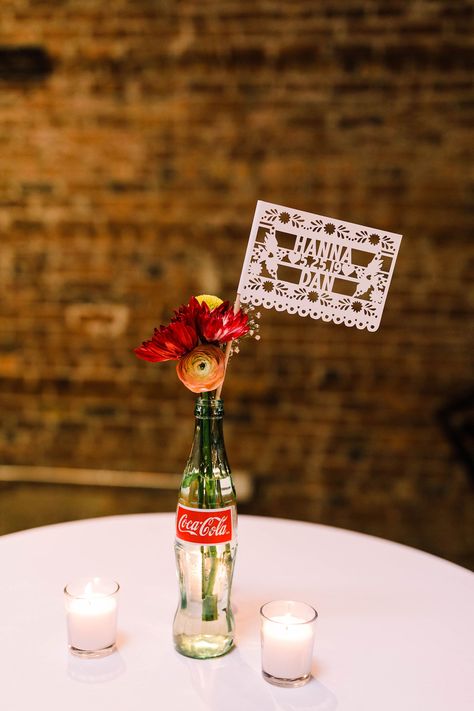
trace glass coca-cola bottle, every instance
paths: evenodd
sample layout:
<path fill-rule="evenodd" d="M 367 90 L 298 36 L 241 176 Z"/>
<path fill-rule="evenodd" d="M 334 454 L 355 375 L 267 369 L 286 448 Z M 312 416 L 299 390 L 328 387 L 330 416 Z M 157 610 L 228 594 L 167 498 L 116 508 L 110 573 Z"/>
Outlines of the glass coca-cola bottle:
<path fill-rule="evenodd" d="M 234 621 L 230 600 L 232 579 L 237 545 L 237 516 L 235 491 L 226 454 L 223 437 L 223 404 L 221 399 L 215 399 L 207 392 L 198 397 L 195 409 L 196 420 L 193 445 L 182 479 L 177 509 L 175 551 L 180 593 L 180 598 L 173 625 L 174 642 L 177 651 L 187 656 L 202 659 L 223 655 L 232 648 L 234 641 Z"/>

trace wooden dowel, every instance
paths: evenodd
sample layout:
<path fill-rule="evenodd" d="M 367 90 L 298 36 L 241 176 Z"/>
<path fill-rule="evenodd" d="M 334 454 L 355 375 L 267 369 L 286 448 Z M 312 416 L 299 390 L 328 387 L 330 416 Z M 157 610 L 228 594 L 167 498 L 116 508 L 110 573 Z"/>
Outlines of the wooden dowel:
<path fill-rule="evenodd" d="M 233 341 L 227 342 L 225 352 L 225 369 L 224 378 L 222 382 L 219 386 L 216 391 L 216 399 L 220 399 L 221 395 L 224 381 L 226 373 L 232 345 Z M 234 303 L 234 315 L 238 312 L 240 308 L 240 297 L 237 293 L 236 299 Z"/>

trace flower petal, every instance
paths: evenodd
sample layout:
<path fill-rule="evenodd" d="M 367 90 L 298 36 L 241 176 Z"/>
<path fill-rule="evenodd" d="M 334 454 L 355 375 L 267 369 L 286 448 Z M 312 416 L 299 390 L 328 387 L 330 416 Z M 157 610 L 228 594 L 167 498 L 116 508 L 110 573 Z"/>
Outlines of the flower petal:
<path fill-rule="evenodd" d="M 187 305 L 183 305 L 175 314 L 172 322 L 183 322 L 194 328 L 202 342 L 223 344 L 247 334 L 249 330 L 248 317 L 240 308 L 235 315 L 232 305 L 227 301 L 211 309 L 205 299 L 200 303 L 193 295 Z"/>
<path fill-rule="evenodd" d="M 160 329 L 155 329 L 151 340 L 144 341 L 141 346 L 134 350 L 137 357 L 150 362 L 159 362 L 169 360 L 176 360 L 193 349 L 198 343 L 198 336 L 194 328 L 185 323 L 174 321 L 166 327 L 160 325 Z"/>
<path fill-rule="evenodd" d="M 199 314 L 197 320 L 198 332 L 202 340 L 209 342 L 216 342 L 223 344 L 247 334 L 249 330 L 248 321 L 248 316 L 240 309 L 235 314 L 229 302 L 225 302 L 208 314 Z"/>

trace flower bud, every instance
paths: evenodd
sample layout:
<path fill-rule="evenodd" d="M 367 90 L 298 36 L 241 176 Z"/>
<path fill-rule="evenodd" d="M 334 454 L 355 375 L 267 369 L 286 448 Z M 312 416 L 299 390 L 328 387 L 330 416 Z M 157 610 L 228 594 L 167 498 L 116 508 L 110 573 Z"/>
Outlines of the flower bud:
<path fill-rule="evenodd" d="M 207 294 L 203 294 L 195 297 L 199 304 L 206 303 L 210 311 L 212 311 L 223 303 L 223 300 L 216 296 Z"/>

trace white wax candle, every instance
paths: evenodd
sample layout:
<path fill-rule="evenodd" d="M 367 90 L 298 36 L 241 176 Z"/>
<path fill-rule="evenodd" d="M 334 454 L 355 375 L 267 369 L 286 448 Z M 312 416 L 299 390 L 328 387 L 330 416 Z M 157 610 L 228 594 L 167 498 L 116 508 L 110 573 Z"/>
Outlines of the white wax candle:
<path fill-rule="evenodd" d="M 284 615 L 274 616 L 263 621 L 262 634 L 262 667 L 264 671 L 274 677 L 282 679 L 297 679 L 310 673 L 311 668 L 313 645 L 313 625 L 305 624 L 305 620 L 288 613 Z"/>
<path fill-rule="evenodd" d="M 87 651 L 96 651 L 105 649 L 115 643 L 117 615 L 117 601 L 113 595 L 94 591 L 94 582 L 90 581 L 85 587 L 83 592 L 78 596 L 66 596 L 66 613 L 69 645 L 75 649 Z"/>

